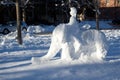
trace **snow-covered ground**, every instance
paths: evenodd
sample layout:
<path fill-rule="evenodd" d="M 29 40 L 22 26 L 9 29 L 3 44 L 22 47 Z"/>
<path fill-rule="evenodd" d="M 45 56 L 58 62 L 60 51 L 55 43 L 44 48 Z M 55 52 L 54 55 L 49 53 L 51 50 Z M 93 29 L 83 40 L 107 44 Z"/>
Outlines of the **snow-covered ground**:
<path fill-rule="evenodd" d="M 95 25 L 95 21 L 89 21 L 81 22 L 79 25 L 76 21 L 75 15 L 73 12 L 69 12 L 72 14 L 70 20 L 71 21 L 67 24 L 63 24 L 59 25 L 55 28 L 54 26 L 47 26 L 41 27 L 40 25 L 36 26 L 29 26 L 28 32 L 22 32 L 23 44 L 21 45 L 18 44 L 16 38 L 16 32 L 13 32 L 7 35 L 1 35 L 0 38 L 0 80 L 120 80 L 120 30 L 102 30 L 98 32 L 97 30 L 87 30 L 93 27 L 94 29 Z M 113 27 L 109 25 L 105 22 L 104 21 L 100 22 L 100 27 L 105 28 L 109 28 Z M 47 54 L 48 59 L 44 61 L 45 58 L 41 57 Z M 108 44 L 109 48 L 107 51 L 106 46 L 105 48 L 106 44 Z M 34 34 L 37 33 L 41 33 L 39 32 L 45 33 L 44 32 L 48 34 Z M 57 55 L 56 53 L 56 49 L 60 50 Z M 54 31 L 52 35 L 47 33 Z M 103 36 L 106 36 L 107 42 L 105 42 L 105 37 Z M 72 10 L 76 13 L 75 9 Z M 57 56 L 53 56 L 54 54 Z M 100 33 L 103 32 L 104 34 Z M 50 60 L 51 58 L 52 57 L 52 60 Z M 37 62 L 37 64 L 34 63 Z M 69 57 L 70 59 L 67 58 Z"/>
<path fill-rule="evenodd" d="M 31 58 L 34 57 L 40 57 L 47 54 L 45 53 L 47 53 L 51 43 L 51 34 L 32 34 L 35 32 L 22 33 L 23 35 L 23 45 L 19 45 L 17 42 L 16 37 L 16 32 L 11 33 L 7 35 L 1 35 L 0 38 L 0 80 L 120 80 L 120 30 L 102 30 L 102 32 L 106 35 L 109 46 L 109 49 L 105 58 L 103 61 L 104 62 L 85 62 L 73 61 L 69 62 L 57 60 L 46 62 L 48 63 L 35 64 L 31 64 Z M 49 28 L 52 32 L 53 28 L 54 27 L 45 27 L 43 28 L 39 28 L 41 33 L 41 31 L 44 31 L 42 32 L 47 31 L 49 32 Z M 101 27 L 105 28 L 106 24 L 107 26 L 108 27 L 113 27 L 108 25 L 103 20 L 101 24 L 100 22 Z M 87 21 L 89 22 L 82 22 L 82 26 L 83 24 L 92 24 L 91 28 L 94 24 L 92 20 L 92 22 Z"/>

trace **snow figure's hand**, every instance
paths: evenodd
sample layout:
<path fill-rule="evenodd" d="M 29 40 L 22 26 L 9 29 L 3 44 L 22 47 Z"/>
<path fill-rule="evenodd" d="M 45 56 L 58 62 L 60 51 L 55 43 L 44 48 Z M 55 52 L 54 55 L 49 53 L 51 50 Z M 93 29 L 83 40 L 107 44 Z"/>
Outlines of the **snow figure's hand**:
<path fill-rule="evenodd" d="M 45 58 L 34 57 L 33 56 L 31 60 L 32 64 L 38 64 L 43 63 L 47 61 L 49 61 L 49 59 Z"/>

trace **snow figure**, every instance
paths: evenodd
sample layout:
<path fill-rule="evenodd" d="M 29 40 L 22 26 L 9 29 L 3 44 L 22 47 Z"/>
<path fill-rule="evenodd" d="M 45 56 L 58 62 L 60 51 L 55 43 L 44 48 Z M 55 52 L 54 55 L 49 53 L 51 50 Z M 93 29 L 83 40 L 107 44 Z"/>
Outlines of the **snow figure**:
<path fill-rule="evenodd" d="M 51 45 L 48 52 L 45 56 L 39 58 L 33 57 L 31 61 L 33 62 L 31 63 L 39 63 L 43 61 L 43 62 L 47 60 L 49 61 L 50 60 L 54 58 L 61 49 L 61 54 L 60 59 L 67 61 L 75 60 L 84 61 L 95 60 L 93 61 L 102 60 L 104 58 L 107 52 L 107 47 L 105 35 L 101 32 L 97 30 L 90 30 L 86 29 L 82 30 L 80 29 L 79 24 L 76 19 L 76 16 L 77 12 L 75 8 L 73 7 L 70 8 L 71 12 L 70 10 L 70 15 L 71 15 L 69 23 L 65 24 L 61 24 L 57 26 L 54 30 L 52 34 L 52 38 Z"/>

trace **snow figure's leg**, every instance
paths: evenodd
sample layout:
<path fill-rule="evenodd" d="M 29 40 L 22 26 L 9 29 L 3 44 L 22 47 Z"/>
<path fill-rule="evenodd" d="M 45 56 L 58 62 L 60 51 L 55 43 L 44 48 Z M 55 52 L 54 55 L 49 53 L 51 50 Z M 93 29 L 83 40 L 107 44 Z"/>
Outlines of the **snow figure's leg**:
<path fill-rule="evenodd" d="M 102 60 L 104 59 L 102 58 L 105 58 L 107 51 L 107 41 L 105 35 L 101 32 L 97 31 L 95 35 L 95 39 L 96 43 L 95 41 L 96 53 L 93 55 L 96 56 L 97 59 Z"/>
<path fill-rule="evenodd" d="M 72 54 L 73 58 L 75 59 L 79 59 L 79 58 L 81 54 L 81 50 L 83 45 L 82 43 L 83 43 L 82 39 L 74 37 L 73 36 L 74 42 L 73 44 L 74 48 L 74 54 Z"/>
<path fill-rule="evenodd" d="M 72 60 L 71 55 L 71 54 L 75 54 L 72 52 L 74 52 L 74 48 L 72 49 L 71 45 L 72 47 L 71 43 L 67 42 L 63 44 L 62 47 L 61 59 L 65 60 L 70 61 Z"/>

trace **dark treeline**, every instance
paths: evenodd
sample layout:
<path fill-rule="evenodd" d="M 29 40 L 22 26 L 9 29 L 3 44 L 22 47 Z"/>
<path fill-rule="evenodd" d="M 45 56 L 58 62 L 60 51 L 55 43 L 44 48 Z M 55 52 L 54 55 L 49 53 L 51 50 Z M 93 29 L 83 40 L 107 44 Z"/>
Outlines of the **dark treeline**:
<path fill-rule="evenodd" d="M 68 22 L 69 18 L 69 7 L 72 6 L 76 6 L 74 7 L 78 8 L 78 12 L 79 14 L 84 12 L 84 6 L 86 10 L 87 8 L 86 14 L 85 12 L 86 16 L 90 17 L 94 17 L 95 14 L 94 13 L 92 9 L 95 8 L 93 7 L 95 6 L 88 2 L 93 2 L 93 0 L 21 0 L 20 3 L 20 10 L 21 16 L 20 14 L 21 20 L 22 20 L 26 22 L 28 24 L 41 24 L 39 23 L 46 24 L 56 24 L 64 22 Z M 9 21 L 14 21 L 16 20 L 16 16 L 15 1 L 17 0 L 0 0 L 0 23 L 5 23 Z M 91 6 L 88 6 L 89 5 Z"/>

